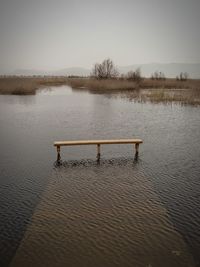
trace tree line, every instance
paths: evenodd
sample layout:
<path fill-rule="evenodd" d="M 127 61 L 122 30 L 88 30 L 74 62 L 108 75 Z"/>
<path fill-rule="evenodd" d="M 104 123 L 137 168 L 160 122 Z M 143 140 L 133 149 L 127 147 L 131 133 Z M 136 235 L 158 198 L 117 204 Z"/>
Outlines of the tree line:
<path fill-rule="evenodd" d="M 114 79 L 119 78 L 124 79 L 137 81 L 139 82 L 142 78 L 140 69 L 138 68 L 134 71 L 129 71 L 126 75 L 122 74 L 120 77 L 117 67 L 114 64 L 112 60 L 108 58 L 108 59 L 103 60 L 103 62 L 101 63 L 96 63 L 93 68 L 92 70 L 91 77 L 98 79 Z"/>
<path fill-rule="evenodd" d="M 130 71 L 126 74 L 122 74 L 120 75 L 117 68 L 113 62 L 110 58 L 108 58 L 102 61 L 102 63 L 96 63 L 93 68 L 90 76 L 97 79 L 116 79 L 116 78 L 139 82 L 143 79 L 140 68 L 135 69 L 137 70 L 132 70 Z M 154 80 L 165 80 L 165 74 L 162 72 L 156 71 L 151 75 L 151 79 Z M 179 76 L 178 76 L 175 78 L 179 81 L 184 81 L 188 80 L 189 76 L 187 72 L 181 72 Z"/>

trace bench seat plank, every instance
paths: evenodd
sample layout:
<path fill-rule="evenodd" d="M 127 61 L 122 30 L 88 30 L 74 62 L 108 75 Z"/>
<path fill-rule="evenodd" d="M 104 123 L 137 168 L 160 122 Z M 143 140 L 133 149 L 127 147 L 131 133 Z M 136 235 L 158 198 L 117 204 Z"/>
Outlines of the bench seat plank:
<path fill-rule="evenodd" d="M 63 146 L 80 145 L 90 145 L 107 144 L 139 144 L 144 142 L 140 139 L 118 139 L 116 140 L 86 140 L 68 141 L 58 141 L 54 142 L 54 146 Z"/>

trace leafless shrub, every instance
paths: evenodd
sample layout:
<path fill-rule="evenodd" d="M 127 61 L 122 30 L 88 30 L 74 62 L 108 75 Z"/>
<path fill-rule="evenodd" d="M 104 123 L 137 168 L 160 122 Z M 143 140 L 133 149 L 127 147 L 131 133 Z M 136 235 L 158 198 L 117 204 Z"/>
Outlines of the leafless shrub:
<path fill-rule="evenodd" d="M 134 71 L 129 71 L 126 76 L 127 78 L 127 80 L 132 80 L 133 81 L 140 82 L 142 79 L 141 75 L 141 71 L 140 68 L 138 68 Z"/>
<path fill-rule="evenodd" d="M 162 81 L 166 80 L 165 76 L 166 75 L 162 72 L 155 71 L 151 76 L 151 79 L 154 80 L 164 80 Z"/>
<path fill-rule="evenodd" d="M 101 63 L 96 63 L 94 66 L 92 71 L 91 76 L 98 79 L 109 79 L 116 78 L 118 76 L 118 72 L 116 67 L 115 67 L 113 62 L 110 58 L 106 59 Z"/>
<path fill-rule="evenodd" d="M 189 74 L 186 72 L 182 72 L 179 74 L 180 75 L 176 77 L 176 80 L 179 81 L 187 81 L 189 77 Z"/>

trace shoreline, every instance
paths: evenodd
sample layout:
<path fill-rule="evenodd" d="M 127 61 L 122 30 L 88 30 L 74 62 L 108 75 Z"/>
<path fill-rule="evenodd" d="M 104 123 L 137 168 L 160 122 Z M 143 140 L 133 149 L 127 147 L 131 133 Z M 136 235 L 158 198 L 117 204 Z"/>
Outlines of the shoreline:
<path fill-rule="evenodd" d="M 39 77 L 28 77 L 14 76 L 8 77 L 0 77 L 0 94 L 15 95 L 34 95 L 38 89 L 39 89 L 51 86 L 57 86 L 66 85 L 70 86 L 74 89 L 86 90 L 117 91 L 131 90 L 142 89 L 188 89 L 200 90 L 200 79 L 189 79 L 186 81 L 178 81 L 173 78 L 166 78 L 166 80 L 153 80 L 150 78 L 144 78 L 139 82 L 134 81 L 130 81 L 126 79 L 110 79 L 100 80 L 92 78 L 70 78 L 62 76 L 57 76 L 49 77 L 51 76 Z"/>
<path fill-rule="evenodd" d="M 153 80 L 149 78 L 143 78 L 140 82 L 125 80 L 127 79 L 115 79 L 99 80 L 91 78 L 70 78 L 62 76 L 56 77 L 44 76 L 46 77 L 19 77 L 0 77 L 0 95 L 35 95 L 38 89 L 43 89 L 53 86 L 59 86 L 66 85 L 71 86 L 73 90 L 84 90 L 89 91 L 92 93 L 103 93 L 110 94 L 116 93 L 131 100 L 135 100 L 143 103 L 147 101 L 156 102 L 179 102 L 185 104 L 200 105 L 200 79 L 189 79 L 186 81 L 178 81 L 175 79 L 168 78 L 165 80 Z"/>

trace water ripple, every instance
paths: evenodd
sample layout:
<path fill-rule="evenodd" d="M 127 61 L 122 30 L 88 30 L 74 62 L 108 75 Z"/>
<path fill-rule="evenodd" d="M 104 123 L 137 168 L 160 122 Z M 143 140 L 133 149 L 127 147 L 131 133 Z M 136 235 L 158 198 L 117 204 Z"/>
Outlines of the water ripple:
<path fill-rule="evenodd" d="M 187 245 L 171 223 L 165 208 L 161 203 L 151 183 L 142 171 L 137 169 L 137 164 L 133 166 L 133 159 L 103 160 L 99 165 L 94 161 L 75 161 L 65 162 L 60 168 L 55 168 L 48 186 L 37 209 L 33 215 L 32 222 L 28 229 L 14 260 L 12 266 L 41 266 L 50 264 L 54 261 L 54 266 L 147 266 L 195 266 Z"/>

